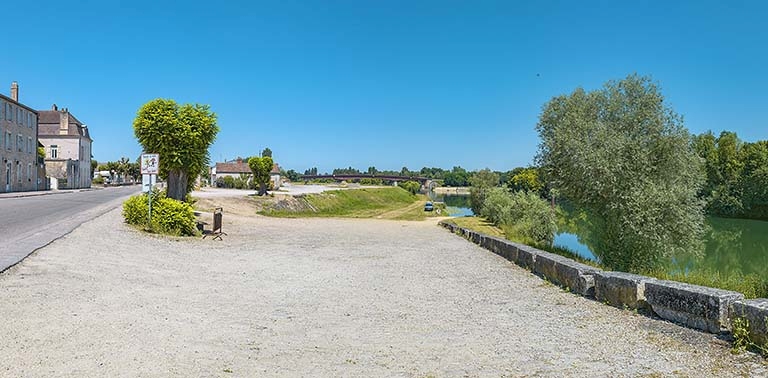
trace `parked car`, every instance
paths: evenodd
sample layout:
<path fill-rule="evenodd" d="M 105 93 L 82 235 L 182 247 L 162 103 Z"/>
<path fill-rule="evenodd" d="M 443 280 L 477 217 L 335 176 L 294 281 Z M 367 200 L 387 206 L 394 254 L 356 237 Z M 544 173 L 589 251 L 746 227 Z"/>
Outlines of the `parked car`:
<path fill-rule="evenodd" d="M 434 210 L 434 206 L 432 202 L 426 202 L 424 209 L 424 211 L 432 211 Z"/>

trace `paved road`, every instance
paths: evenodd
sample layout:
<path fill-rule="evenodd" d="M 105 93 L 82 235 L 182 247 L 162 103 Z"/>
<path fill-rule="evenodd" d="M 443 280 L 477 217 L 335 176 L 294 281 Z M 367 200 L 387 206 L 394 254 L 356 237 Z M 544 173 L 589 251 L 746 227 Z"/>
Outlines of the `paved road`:
<path fill-rule="evenodd" d="M 139 185 L 130 187 L 119 187 L 77 192 L 56 193 L 45 195 L 36 195 L 14 198 L 0 197 L 0 272 L 14 265 L 36 250 L 70 232 L 84 222 L 92 219 L 120 205 L 126 197 L 140 191 Z"/>

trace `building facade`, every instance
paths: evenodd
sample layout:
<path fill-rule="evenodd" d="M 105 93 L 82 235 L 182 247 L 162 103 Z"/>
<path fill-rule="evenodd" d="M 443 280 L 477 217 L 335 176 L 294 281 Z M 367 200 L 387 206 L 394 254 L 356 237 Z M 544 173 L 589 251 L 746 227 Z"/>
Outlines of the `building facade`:
<path fill-rule="evenodd" d="M 247 162 L 241 158 L 237 158 L 236 160 L 220 163 L 217 162 L 215 166 L 211 167 L 210 174 L 211 186 L 217 186 L 217 180 L 220 178 L 229 177 L 236 178 L 246 176 L 248 176 L 248 182 L 252 181 L 252 172 Z M 270 175 L 270 180 L 272 189 L 275 190 L 279 189 L 282 184 L 279 165 L 274 162 Z"/>
<path fill-rule="evenodd" d="M 51 180 L 50 188 L 55 189 L 65 189 L 90 188 L 92 180 L 91 163 L 92 143 L 87 126 L 81 122 L 69 112 L 67 108 L 60 109 L 54 104 L 51 109 L 38 111 L 39 119 L 39 128 L 38 137 L 45 150 L 45 158 L 46 174 Z"/>
<path fill-rule="evenodd" d="M 19 87 L 15 81 L 11 87 L 11 97 L 0 95 L 0 192 L 13 192 L 37 190 L 44 186 L 43 178 L 39 177 L 39 163 L 37 152 L 38 114 L 35 110 L 24 105 L 19 102 Z"/>

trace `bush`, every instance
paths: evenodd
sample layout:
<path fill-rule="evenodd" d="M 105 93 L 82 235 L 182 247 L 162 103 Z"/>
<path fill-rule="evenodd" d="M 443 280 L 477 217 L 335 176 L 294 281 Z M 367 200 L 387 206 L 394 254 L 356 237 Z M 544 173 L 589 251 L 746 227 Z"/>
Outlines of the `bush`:
<path fill-rule="evenodd" d="M 361 178 L 359 182 L 360 185 L 364 185 L 379 186 L 383 185 L 383 181 L 381 179 L 371 178 Z"/>
<path fill-rule="evenodd" d="M 169 198 L 163 198 L 158 201 L 158 206 L 153 207 L 152 220 L 151 229 L 155 232 L 171 235 L 182 236 L 189 236 L 197 234 L 196 225 L 193 208 L 190 204 L 182 202 Z"/>
<path fill-rule="evenodd" d="M 551 245 L 557 230 L 556 217 L 555 213 L 549 208 L 549 204 L 535 193 L 522 191 L 511 193 L 503 188 L 494 188 L 487 191 L 480 214 L 491 222 L 517 237 L 536 245 Z"/>
<path fill-rule="evenodd" d="M 96 176 L 98 177 L 92 179 L 92 184 L 103 184 L 104 182 L 104 178 L 100 176 Z"/>
<path fill-rule="evenodd" d="M 408 181 L 398 183 L 398 187 L 399 186 L 412 194 L 417 194 L 421 189 L 421 184 L 415 181 L 410 180 Z"/>
<path fill-rule="evenodd" d="M 166 197 L 164 192 L 154 190 L 152 198 L 152 223 L 148 224 L 149 217 L 148 210 L 148 201 L 147 194 L 143 194 L 130 197 L 123 205 L 123 214 L 125 222 L 129 224 L 142 227 L 150 231 L 164 234 L 180 236 L 189 236 L 197 234 L 194 212 L 190 204 L 174 200 Z"/>

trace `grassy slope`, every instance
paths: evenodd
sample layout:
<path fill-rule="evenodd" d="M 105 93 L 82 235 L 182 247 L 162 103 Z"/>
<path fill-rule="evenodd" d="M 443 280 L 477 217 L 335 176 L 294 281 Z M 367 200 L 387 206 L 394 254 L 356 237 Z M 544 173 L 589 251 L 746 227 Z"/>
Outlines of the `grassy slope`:
<path fill-rule="evenodd" d="M 263 215 L 294 218 L 301 217 L 330 217 L 371 218 L 409 220 L 422 220 L 431 215 L 424 212 L 423 207 L 426 200 L 424 196 L 415 196 L 400 188 L 391 187 L 389 188 L 368 188 L 332 191 L 304 196 L 304 200 L 315 210 L 289 211 L 284 210 L 262 212 Z"/>

